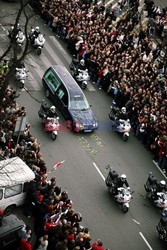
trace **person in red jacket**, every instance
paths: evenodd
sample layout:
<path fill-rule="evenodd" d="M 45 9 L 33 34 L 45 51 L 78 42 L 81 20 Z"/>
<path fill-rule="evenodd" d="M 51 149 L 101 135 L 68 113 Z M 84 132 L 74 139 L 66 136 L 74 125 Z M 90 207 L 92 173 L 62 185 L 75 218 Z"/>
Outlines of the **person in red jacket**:
<path fill-rule="evenodd" d="M 22 239 L 20 243 L 20 250 L 33 250 L 31 242 L 31 237 L 30 237 L 26 240 L 27 239 Z"/>
<path fill-rule="evenodd" d="M 104 250 L 104 247 L 102 246 L 103 244 L 101 240 L 99 238 L 96 243 L 95 241 L 92 245 L 92 250 Z"/>

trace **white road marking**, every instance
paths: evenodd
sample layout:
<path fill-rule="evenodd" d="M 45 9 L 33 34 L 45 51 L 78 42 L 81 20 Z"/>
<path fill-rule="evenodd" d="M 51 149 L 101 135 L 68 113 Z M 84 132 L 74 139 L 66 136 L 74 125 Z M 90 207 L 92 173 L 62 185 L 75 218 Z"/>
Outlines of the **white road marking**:
<path fill-rule="evenodd" d="M 34 9 L 28 4 L 28 7 L 32 10 Z"/>
<path fill-rule="evenodd" d="M 144 236 L 140 231 L 139 233 L 140 235 L 150 250 L 154 250 L 153 249 L 148 242 Z"/>
<path fill-rule="evenodd" d="M 159 170 L 161 172 L 165 179 L 167 179 L 166 175 L 164 173 L 158 165 L 158 163 L 156 163 L 153 159 L 153 162 L 155 165 Z"/>
<path fill-rule="evenodd" d="M 105 178 L 97 166 L 95 162 L 93 162 L 93 164 L 96 169 L 99 173 L 103 180 L 104 182 L 105 180 Z"/>
<path fill-rule="evenodd" d="M 134 219 L 132 219 L 136 224 L 140 225 L 140 223 Z"/>
<path fill-rule="evenodd" d="M 32 88 L 33 87 L 34 90 L 41 90 L 42 88 L 42 78 L 41 80 L 41 84 L 38 83 L 35 79 L 31 72 L 29 70 L 28 75 L 28 77 L 26 83 L 27 81 L 27 86 L 28 88 L 30 84 Z"/>
<path fill-rule="evenodd" d="M 87 87 L 89 91 L 96 91 L 96 89 L 92 86 L 90 82 L 88 82 Z"/>
<path fill-rule="evenodd" d="M 55 62 L 55 64 L 58 63 L 56 64 L 63 65 L 63 63 L 58 57 L 54 51 L 48 43 L 49 42 L 45 41 L 45 48 L 44 46 L 45 50 L 47 50 L 49 54 Z"/>
<path fill-rule="evenodd" d="M 30 63 L 31 64 L 27 67 L 30 69 L 31 69 L 31 65 L 32 66 L 41 79 L 42 79 L 42 78 L 44 74 L 43 70 L 41 70 L 40 65 L 36 62 L 36 58 L 35 57 L 34 58 L 32 54 L 28 54 L 27 58 Z M 39 59 L 40 61 L 40 58 Z"/>

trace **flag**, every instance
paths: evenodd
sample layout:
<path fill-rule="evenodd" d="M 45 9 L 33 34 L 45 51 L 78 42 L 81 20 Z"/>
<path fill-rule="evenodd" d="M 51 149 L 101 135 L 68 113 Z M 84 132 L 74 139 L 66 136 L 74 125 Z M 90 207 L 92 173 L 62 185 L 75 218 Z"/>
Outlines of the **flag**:
<path fill-rule="evenodd" d="M 64 159 L 64 161 L 56 162 L 50 172 L 49 170 L 48 173 L 49 174 L 54 170 L 55 170 L 62 165 L 65 161 Z"/>
<path fill-rule="evenodd" d="M 56 168 L 61 166 L 65 161 L 66 160 L 62 161 L 61 161 L 54 164 L 53 169 L 57 169 Z"/>

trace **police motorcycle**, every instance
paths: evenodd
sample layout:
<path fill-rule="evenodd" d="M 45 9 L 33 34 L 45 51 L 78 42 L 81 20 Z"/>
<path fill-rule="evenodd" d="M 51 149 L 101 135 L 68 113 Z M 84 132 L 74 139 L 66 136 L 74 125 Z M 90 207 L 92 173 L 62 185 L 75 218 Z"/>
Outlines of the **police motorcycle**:
<path fill-rule="evenodd" d="M 148 176 L 147 180 L 144 186 L 146 191 L 146 196 L 153 201 L 156 207 L 164 209 L 165 208 L 167 208 L 167 195 L 166 191 L 164 191 L 166 188 L 166 182 L 163 180 L 162 179 L 158 185 L 157 180 L 154 175 L 153 175 L 151 171 Z"/>
<path fill-rule="evenodd" d="M 19 87 L 20 88 L 24 88 L 24 86 L 26 78 L 28 78 L 28 72 L 30 72 L 26 70 L 24 63 L 21 63 L 19 67 L 16 68 L 15 73 L 15 80 L 17 84 Z"/>
<path fill-rule="evenodd" d="M 41 55 L 43 47 L 44 47 L 45 41 L 44 35 L 40 33 L 40 31 L 39 27 L 36 27 L 34 30 L 31 26 L 31 30 L 29 34 L 29 38 L 31 45 L 36 51 L 37 55 Z"/>
<path fill-rule="evenodd" d="M 49 107 L 45 101 L 43 99 L 41 105 L 39 112 L 38 110 L 38 114 L 42 121 L 42 125 L 44 126 L 44 130 L 47 131 L 51 132 L 52 139 L 55 140 L 56 140 L 60 124 L 59 123 L 59 118 L 56 112 L 56 110 L 55 106 L 53 106 Z"/>
<path fill-rule="evenodd" d="M 74 55 L 71 63 L 69 66 L 71 73 L 71 74 L 81 87 L 82 89 L 86 89 L 88 82 L 90 79 L 90 77 L 88 73 L 88 69 L 86 69 L 85 64 L 85 63 L 84 59 L 81 59 L 79 63 L 79 61 Z"/>
<path fill-rule="evenodd" d="M 21 29 L 19 23 L 18 23 L 16 27 L 16 31 L 14 31 L 14 25 L 12 24 L 8 30 L 7 33 L 7 35 L 12 42 L 14 40 L 17 35 L 20 30 L 21 32 Z M 15 37 L 14 36 L 15 34 Z"/>
<path fill-rule="evenodd" d="M 110 109 L 109 117 L 112 122 L 112 126 L 114 127 L 114 130 L 122 134 L 122 138 L 124 142 L 128 141 L 129 137 L 129 135 L 131 128 L 130 120 L 126 118 L 127 119 L 120 119 L 116 116 L 120 113 L 121 114 L 122 112 L 122 116 L 126 115 L 126 108 L 124 107 L 121 108 L 121 111 L 117 106 L 116 108 L 116 104 L 113 100 L 111 107 L 110 105 L 111 111 Z"/>
<path fill-rule="evenodd" d="M 20 53 L 23 46 L 25 40 L 25 36 L 23 32 L 21 31 L 20 30 L 16 36 L 16 40 L 17 48 L 18 53 Z"/>
<path fill-rule="evenodd" d="M 124 174 L 123 174 L 119 177 L 117 172 L 115 170 L 114 171 L 110 165 L 109 167 L 109 172 L 107 177 L 105 181 L 106 185 L 107 186 L 109 191 L 114 198 L 115 201 L 119 204 L 120 204 L 122 209 L 124 213 L 127 213 L 129 209 L 129 204 L 132 198 L 132 193 L 135 193 L 129 189 L 131 188 L 129 187 L 123 187 L 123 184 L 121 187 L 118 183 L 118 179 L 122 180 L 123 183 L 126 179 L 126 175 Z"/>
<path fill-rule="evenodd" d="M 19 23 L 18 22 L 16 29 L 16 31 L 14 31 L 14 25 L 11 25 L 10 29 L 7 32 L 7 34 L 9 38 L 12 42 L 15 41 L 17 46 L 17 48 L 16 48 L 18 53 L 20 53 L 25 40 L 25 36 L 23 32 L 20 27 Z"/>
<path fill-rule="evenodd" d="M 159 223 L 156 227 L 157 231 L 159 235 L 159 239 L 164 243 L 167 243 L 167 208 L 165 208 L 161 214 L 161 217 Z"/>

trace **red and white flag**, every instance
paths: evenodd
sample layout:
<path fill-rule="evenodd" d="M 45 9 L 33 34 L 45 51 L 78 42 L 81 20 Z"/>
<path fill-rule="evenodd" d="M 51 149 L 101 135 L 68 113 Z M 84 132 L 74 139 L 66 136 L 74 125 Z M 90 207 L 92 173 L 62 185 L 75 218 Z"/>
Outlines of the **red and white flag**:
<path fill-rule="evenodd" d="M 66 160 L 62 161 L 61 161 L 54 164 L 53 169 L 55 169 L 61 166 L 65 161 Z"/>

